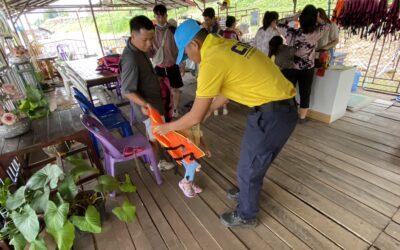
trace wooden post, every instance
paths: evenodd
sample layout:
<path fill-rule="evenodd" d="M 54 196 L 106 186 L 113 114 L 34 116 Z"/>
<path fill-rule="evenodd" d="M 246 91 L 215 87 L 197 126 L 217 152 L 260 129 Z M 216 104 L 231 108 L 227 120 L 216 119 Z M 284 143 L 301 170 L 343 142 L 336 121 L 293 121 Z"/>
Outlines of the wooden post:
<path fill-rule="evenodd" d="M 98 28 L 95 15 L 94 13 L 93 6 L 91 0 L 89 0 L 89 4 L 90 6 L 91 12 L 93 19 L 96 31 L 98 38 L 99 43 L 101 48 L 101 51 L 103 56 L 105 55 L 101 39 Z M 4 1 L 6 0 L 2 0 Z"/>
<path fill-rule="evenodd" d="M 87 45 L 84 34 L 81 23 L 79 15 L 79 14 L 76 10 L 76 14 L 80 28 L 80 29 L 84 43 L 86 51 L 86 54 L 88 54 L 88 50 Z"/>
<path fill-rule="evenodd" d="M 293 13 L 296 13 L 297 12 L 296 8 L 297 10 L 297 0 L 293 0 Z"/>

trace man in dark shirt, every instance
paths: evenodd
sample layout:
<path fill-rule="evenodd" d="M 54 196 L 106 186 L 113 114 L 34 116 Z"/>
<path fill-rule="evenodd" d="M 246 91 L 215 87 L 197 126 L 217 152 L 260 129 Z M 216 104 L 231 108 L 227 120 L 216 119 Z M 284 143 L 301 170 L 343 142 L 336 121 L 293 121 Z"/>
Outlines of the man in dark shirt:
<path fill-rule="evenodd" d="M 127 44 L 122 54 L 120 63 L 121 73 L 120 75 L 122 84 L 121 90 L 124 96 L 129 99 L 134 109 L 135 117 L 136 121 L 145 123 L 148 137 L 154 147 L 154 152 L 157 153 L 159 149 L 151 132 L 149 119 L 147 116 L 147 108 L 151 106 L 156 109 L 162 114 L 164 114 L 163 105 L 161 95 L 160 83 L 149 58 L 146 53 L 152 48 L 154 36 L 154 25 L 146 16 L 136 16 L 130 20 L 131 37 L 128 39 Z M 173 164 L 162 160 L 159 164 L 159 168 L 167 170 L 173 168 Z"/>

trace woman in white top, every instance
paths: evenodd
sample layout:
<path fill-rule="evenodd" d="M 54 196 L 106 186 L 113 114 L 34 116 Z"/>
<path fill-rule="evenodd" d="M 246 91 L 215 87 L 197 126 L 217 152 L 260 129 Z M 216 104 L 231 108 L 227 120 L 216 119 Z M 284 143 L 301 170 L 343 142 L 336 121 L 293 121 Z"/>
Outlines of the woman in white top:
<path fill-rule="evenodd" d="M 329 51 L 331 59 L 331 61 L 333 60 L 334 50 L 336 46 L 339 42 L 339 30 L 337 25 L 329 20 L 326 13 L 324 9 L 320 8 L 317 9 L 318 13 L 318 23 L 319 23 L 323 25 L 325 24 L 329 26 L 328 30 L 327 30 L 318 42 L 316 50 L 317 52 L 328 51 Z"/>
<path fill-rule="evenodd" d="M 254 46 L 268 56 L 269 54 L 269 43 L 271 39 L 275 36 L 279 36 L 280 34 L 276 28 L 279 17 L 278 13 L 274 11 L 271 12 L 267 11 L 264 15 L 263 21 L 263 25 L 257 32 L 255 37 Z"/>

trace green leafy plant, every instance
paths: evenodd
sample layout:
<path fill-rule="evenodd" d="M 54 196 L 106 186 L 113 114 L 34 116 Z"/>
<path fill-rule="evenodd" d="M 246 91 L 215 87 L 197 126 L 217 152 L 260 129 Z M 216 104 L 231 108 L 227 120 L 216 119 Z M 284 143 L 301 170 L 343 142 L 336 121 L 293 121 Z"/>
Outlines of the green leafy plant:
<path fill-rule="evenodd" d="M 111 192 L 119 191 L 124 192 L 135 192 L 136 188 L 132 183 L 130 178 L 127 174 L 124 181 L 120 182 L 113 177 L 104 174 L 98 178 L 98 184 L 93 190 L 85 191 L 79 190 L 77 183 L 80 177 L 90 174 L 97 174 L 98 170 L 92 167 L 82 159 L 71 157 L 68 161 L 75 167 L 66 175 L 59 166 L 54 164 L 49 164 L 31 176 L 26 185 L 18 188 L 15 192 L 11 193 L 10 189 L 12 185 L 10 180 L 5 180 L 0 187 L 0 205 L 7 210 L 0 233 L 0 240 L 7 240 L 16 250 L 25 249 L 29 243 L 30 250 L 47 248 L 41 233 L 45 231 L 51 236 L 59 250 L 71 249 L 74 241 L 76 228 L 84 232 L 98 233 L 102 231 L 100 207 L 104 206 L 105 198 Z M 136 209 L 127 199 L 121 206 L 114 208 L 112 212 L 120 220 L 126 222 L 134 220 Z"/>
<path fill-rule="evenodd" d="M 26 87 L 26 99 L 22 100 L 19 106 L 19 111 L 26 114 L 30 119 L 38 119 L 48 115 L 50 111 L 48 102 L 41 91 L 28 85 Z"/>

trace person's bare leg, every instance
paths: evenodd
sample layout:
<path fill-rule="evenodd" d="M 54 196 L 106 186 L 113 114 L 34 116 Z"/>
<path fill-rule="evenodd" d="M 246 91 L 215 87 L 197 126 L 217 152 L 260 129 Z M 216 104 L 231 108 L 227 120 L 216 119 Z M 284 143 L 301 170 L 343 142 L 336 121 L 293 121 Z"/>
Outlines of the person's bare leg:
<path fill-rule="evenodd" d="M 223 107 L 223 115 L 227 115 L 228 113 L 228 111 L 227 104 L 224 104 Z"/>
<path fill-rule="evenodd" d="M 308 111 L 308 108 L 300 108 L 299 111 L 299 115 L 300 119 L 305 119 L 307 115 Z"/>
<path fill-rule="evenodd" d="M 179 111 L 179 105 L 181 92 L 180 89 L 172 88 L 173 96 L 173 107 L 174 115 L 177 114 L 179 114 L 178 109 Z"/>

